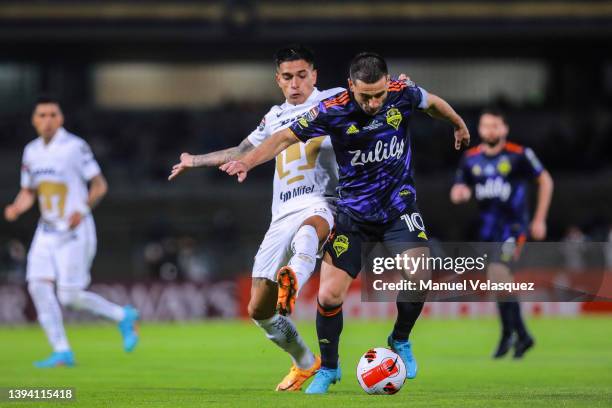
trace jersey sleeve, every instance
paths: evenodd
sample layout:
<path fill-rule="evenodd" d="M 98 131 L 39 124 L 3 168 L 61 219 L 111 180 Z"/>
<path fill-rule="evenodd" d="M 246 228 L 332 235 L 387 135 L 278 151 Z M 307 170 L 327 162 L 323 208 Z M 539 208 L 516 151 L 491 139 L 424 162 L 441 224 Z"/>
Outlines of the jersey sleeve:
<path fill-rule="evenodd" d="M 323 102 L 322 102 L 312 108 L 307 112 L 299 117 L 289 128 L 297 137 L 301 141 L 305 143 L 310 139 L 321 136 L 327 135 L 329 134 L 328 127 L 328 121 L 329 117 L 326 110 Z"/>
<path fill-rule="evenodd" d="M 460 161 L 455 173 L 454 184 L 462 184 L 471 185 L 472 183 L 471 172 L 467 165 L 467 160 L 465 156 L 463 156 Z"/>
<path fill-rule="evenodd" d="M 413 81 L 406 81 L 407 86 L 404 89 L 402 97 L 410 102 L 414 109 L 420 109 L 422 110 L 428 108 L 428 92 L 424 88 L 417 86 Z"/>
<path fill-rule="evenodd" d="M 267 138 L 271 135 L 271 130 L 268 122 L 266 119 L 270 112 L 267 113 L 262 119 L 258 126 L 247 136 L 247 140 L 255 147 L 259 145 Z"/>
<path fill-rule="evenodd" d="M 81 141 L 78 147 L 76 161 L 80 175 L 84 180 L 88 181 L 101 173 L 100 167 L 96 160 L 90 147 L 85 141 Z"/>
<path fill-rule="evenodd" d="M 25 148 L 22 158 L 21 168 L 20 183 L 21 188 L 28 189 L 34 189 L 32 174 L 31 173 L 31 165 L 29 161 L 29 157 L 28 150 Z"/>
<path fill-rule="evenodd" d="M 540 176 L 540 174 L 544 171 L 544 167 L 531 148 L 525 147 L 523 154 L 523 171 L 526 176 L 534 179 Z"/>

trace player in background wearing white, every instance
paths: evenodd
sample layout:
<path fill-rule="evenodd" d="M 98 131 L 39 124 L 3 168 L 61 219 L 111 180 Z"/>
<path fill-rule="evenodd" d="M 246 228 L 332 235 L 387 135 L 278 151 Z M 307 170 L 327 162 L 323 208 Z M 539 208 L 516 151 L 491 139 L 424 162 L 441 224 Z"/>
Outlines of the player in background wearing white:
<path fill-rule="evenodd" d="M 338 177 L 334 153 L 328 137 L 322 137 L 305 144 L 297 144 L 277 156 L 273 190 L 272 221 L 255 258 L 252 274 L 251 296 L 248 307 L 248 313 L 255 323 L 264 330 L 266 336 L 289 354 L 293 362 L 290 372 L 277 386 L 276 391 L 297 391 L 307 379 L 316 373 L 320 366 L 320 358 L 314 355 L 299 334 L 294 324 L 287 315 L 292 312 L 297 294 L 314 271 L 317 257 L 333 226 L 334 195 Z M 287 127 L 322 100 L 339 92 L 341 88 L 324 91 L 315 88 L 317 73 L 312 52 L 303 46 L 296 45 L 281 49 L 275 54 L 276 70 L 276 81 L 287 100 L 281 105 L 273 106 L 255 130 L 236 147 L 201 155 L 182 154 L 179 163 L 173 167 L 170 180 L 191 167 L 217 167 L 240 157 L 260 144 L 274 132 Z"/>
<path fill-rule="evenodd" d="M 31 208 L 38 197 L 40 212 L 40 219 L 28 254 L 27 265 L 27 275 L 28 289 L 36 309 L 39 321 L 54 351 L 48 359 L 34 363 L 38 367 L 74 366 L 75 361 L 64 329 L 60 303 L 64 306 L 88 311 L 117 322 L 123 338 L 124 349 L 129 352 L 136 346 L 139 337 L 134 328 L 139 313 L 130 306 L 122 307 L 108 301 L 96 294 L 85 290 L 90 282 L 90 269 L 96 250 L 96 237 L 95 226 L 91 210 L 107 193 L 107 183 L 87 143 L 82 139 L 68 132 L 62 127 L 64 118 L 59 103 L 53 98 L 38 98 L 32 117 L 32 123 L 39 137 L 27 144 L 24 150 L 21 173 L 21 188 L 13 203 L 5 207 L 4 214 L 7 221 L 12 222 Z"/>

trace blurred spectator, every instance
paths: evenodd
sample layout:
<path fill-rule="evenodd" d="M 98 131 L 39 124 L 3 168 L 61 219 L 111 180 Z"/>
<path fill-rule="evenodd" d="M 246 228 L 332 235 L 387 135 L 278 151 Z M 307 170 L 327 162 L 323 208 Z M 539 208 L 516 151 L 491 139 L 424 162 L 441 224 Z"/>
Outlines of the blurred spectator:
<path fill-rule="evenodd" d="M 201 283 L 208 282 L 211 277 L 212 268 L 211 265 L 213 261 L 210 256 L 207 255 L 203 249 L 198 246 L 196 241 L 191 237 L 186 236 L 179 239 L 178 261 L 179 269 L 186 280 Z"/>
<path fill-rule="evenodd" d="M 609 227 L 608 233 L 607 240 L 604 251 L 605 257 L 605 262 L 606 268 L 611 269 L 612 269 L 612 223 Z"/>
<path fill-rule="evenodd" d="M 1 257 L 2 260 L 0 268 L 0 273 L 4 272 L 4 276 L 0 276 L 0 280 L 7 283 L 20 284 L 24 282 L 25 278 L 26 259 L 27 255 L 26 248 L 23 243 L 16 239 L 11 239 L 6 244 L 2 252 Z"/>
<path fill-rule="evenodd" d="M 588 241 L 588 237 L 584 233 L 581 228 L 575 225 L 571 225 L 567 230 L 563 240 L 563 249 L 564 263 L 566 268 L 576 270 L 580 270 L 584 269 L 586 265 L 585 258 L 585 249 L 583 244 Z"/>

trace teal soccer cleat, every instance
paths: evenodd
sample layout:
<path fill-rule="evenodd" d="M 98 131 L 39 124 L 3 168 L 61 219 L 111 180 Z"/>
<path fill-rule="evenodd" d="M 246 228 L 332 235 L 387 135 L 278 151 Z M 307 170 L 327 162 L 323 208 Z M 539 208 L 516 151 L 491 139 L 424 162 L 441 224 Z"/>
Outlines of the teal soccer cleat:
<path fill-rule="evenodd" d="M 139 319 L 139 314 L 137 310 L 131 306 L 124 306 L 125 315 L 124 319 L 118 323 L 118 327 L 121 333 L 123 340 L 123 347 L 126 352 L 131 352 L 135 348 L 139 341 L 139 337 L 136 324 Z"/>
<path fill-rule="evenodd" d="M 339 365 L 337 369 L 332 369 L 321 367 L 308 387 L 305 392 L 307 394 L 326 394 L 331 384 L 335 384 L 335 383 L 340 381 L 341 377 L 341 370 Z"/>
<path fill-rule="evenodd" d="M 73 355 L 72 351 L 66 351 L 62 352 L 53 352 L 50 357 L 44 360 L 35 362 L 34 365 L 38 368 L 50 368 L 62 366 L 71 367 L 75 365 L 74 355 Z"/>
<path fill-rule="evenodd" d="M 418 368 L 417 363 L 413 355 L 411 342 L 409 340 L 403 341 L 394 340 L 390 334 L 387 341 L 389 347 L 401 357 L 406 367 L 407 377 L 409 379 L 413 379 L 416 377 Z"/>

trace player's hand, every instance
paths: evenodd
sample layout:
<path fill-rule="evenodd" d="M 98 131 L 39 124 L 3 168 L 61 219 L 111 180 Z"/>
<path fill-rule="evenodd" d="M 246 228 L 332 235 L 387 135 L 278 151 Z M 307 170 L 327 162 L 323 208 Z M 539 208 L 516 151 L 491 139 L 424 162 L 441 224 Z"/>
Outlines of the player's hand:
<path fill-rule="evenodd" d="M 547 231 L 546 223 L 543 221 L 537 220 L 533 220 L 530 226 L 530 232 L 531 238 L 537 241 L 545 240 Z"/>
<path fill-rule="evenodd" d="M 168 178 L 168 180 L 172 180 L 182 173 L 189 169 L 194 167 L 194 156 L 188 153 L 182 153 L 180 157 L 180 162 L 174 165 Z"/>
<path fill-rule="evenodd" d="M 470 143 L 470 136 L 469 131 L 465 125 L 455 129 L 454 133 L 455 141 L 455 150 L 459 150 L 463 147 L 468 147 Z"/>
<path fill-rule="evenodd" d="M 402 73 L 398 76 L 398 80 L 401 81 L 407 82 L 410 81 L 410 77 L 403 73 Z"/>
<path fill-rule="evenodd" d="M 12 204 L 5 206 L 4 212 L 4 216 L 7 222 L 12 222 L 16 221 L 19 217 L 19 215 L 20 215 L 16 206 Z"/>
<path fill-rule="evenodd" d="M 81 222 L 84 216 L 83 214 L 77 211 L 77 212 L 72 213 L 69 218 L 69 222 L 68 225 L 71 230 L 76 228 Z"/>
<path fill-rule="evenodd" d="M 237 175 L 238 182 L 242 183 L 246 179 L 247 175 L 249 169 L 245 163 L 241 161 L 231 161 L 226 163 L 219 167 L 220 170 L 226 172 L 229 176 Z"/>
<path fill-rule="evenodd" d="M 450 194 L 450 199 L 453 204 L 460 204 L 468 201 L 471 197 L 471 190 L 467 185 L 463 184 L 457 184 L 452 187 Z"/>

